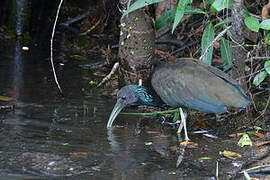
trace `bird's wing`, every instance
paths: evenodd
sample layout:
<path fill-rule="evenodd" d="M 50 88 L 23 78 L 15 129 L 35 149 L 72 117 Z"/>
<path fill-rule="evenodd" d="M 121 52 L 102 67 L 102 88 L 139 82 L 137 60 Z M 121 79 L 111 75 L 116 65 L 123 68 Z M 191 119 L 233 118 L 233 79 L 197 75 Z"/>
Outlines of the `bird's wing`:
<path fill-rule="evenodd" d="M 201 111 L 219 113 L 226 112 L 226 106 L 233 106 L 237 107 L 237 100 L 242 97 L 238 97 L 239 95 L 238 90 L 214 73 L 213 73 L 203 65 L 192 60 L 186 59 L 181 60 L 177 61 L 166 63 L 156 68 L 152 76 L 151 82 L 153 87 L 162 100 L 170 106 L 175 107 L 183 106 Z"/>
<path fill-rule="evenodd" d="M 233 86 L 239 90 L 239 93 L 243 93 L 241 94 L 245 95 L 244 91 L 240 88 L 239 87 L 238 83 L 232 78 L 230 76 L 219 69 L 212 66 L 208 65 L 205 63 L 201 61 L 195 60 L 193 60 L 193 62 L 198 64 L 199 65 L 203 67 L 208 71 L 223 79 L 225 81 Z"/>
<path fill-rule="evenodd" d="M 209 92 L 216 93 L 217 97 L 219 94 L 219 100 L 228 106 L 230 106 L 240 108 L 244 108 L 250 104 L 250 101 L 249 101 L 247 96 L 242 89 L 235 80 L 230 77 L 230 76 L 219 69 L 204 63 L 203 62 L 194 60 L 194 63 L 196 63 L 201 67 L 205 69 L 205 72 L 214 74 L 216 85 L 218 85 L 218 87 L 214 85 L 210 82 L 212 81 L 208 81 L 205 83 L 211 83 L 206 86 L 210 86 L 209 91 Z"/>

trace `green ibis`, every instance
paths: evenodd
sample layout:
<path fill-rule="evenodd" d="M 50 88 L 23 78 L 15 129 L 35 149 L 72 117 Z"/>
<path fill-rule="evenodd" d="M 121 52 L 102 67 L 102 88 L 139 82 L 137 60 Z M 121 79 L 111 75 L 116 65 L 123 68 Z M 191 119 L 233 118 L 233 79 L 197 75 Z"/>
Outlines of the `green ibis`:
<path fill-rule="evenodd" d="M 190 58 L 181 58 L 176 60 L 161 63 L 155 67 L 151 75 L 151 88 L 146 88 L 142 86 L 134 85 L 128 85 L 121 88 L 117 95 L 117 101 L 112 111 L 107 124 L 108 129 L 111 127 L 116 117 L 125 106 L 130 105 L 142 105 L 159 106 L 163 104 L 173 108 L 179 108 L 182 121 L 178 130 L 179 134 L 184 126 L 185 132 L 185 140 L 188 141 L 189 139 L 187 135 L 186 124 L 186 118 L 181 108 L 184 107 L 204 112 L 220 114 L 226 112 L 228 107 L 242 108 L 243 109 L 247 107 L 250 103 L 247 96 L 234 80 L 222 71 L 212 66 L 206 64 L 198 60 Z"/>

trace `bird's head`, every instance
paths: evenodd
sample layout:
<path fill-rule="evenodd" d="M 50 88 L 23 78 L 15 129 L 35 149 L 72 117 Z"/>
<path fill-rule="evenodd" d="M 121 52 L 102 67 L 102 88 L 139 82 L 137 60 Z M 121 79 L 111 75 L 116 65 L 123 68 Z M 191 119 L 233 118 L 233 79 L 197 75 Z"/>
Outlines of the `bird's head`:
<path fill-rule="evenodd" d="M 120 89 L 120 90 L 117 95 L 117 101 L 112 111 L 107 124 L 107 128 L 110 128 L 112 125 L 115 119 L 122 109 L 128 105 L 132 105 L 139 104 L 140 98 L 140 93 L 142 90 L 142 88 L 145 92 L 145 88 L 141 86 L 133 85 L 127 85 Z"/>

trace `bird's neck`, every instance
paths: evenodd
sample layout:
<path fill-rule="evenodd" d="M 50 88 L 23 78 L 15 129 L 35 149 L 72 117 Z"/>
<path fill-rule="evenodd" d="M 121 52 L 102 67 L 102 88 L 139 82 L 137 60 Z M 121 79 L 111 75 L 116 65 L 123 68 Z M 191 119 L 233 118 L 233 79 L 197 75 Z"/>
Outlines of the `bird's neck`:
<path fill-rule="evenodd" d="M 141 104 L 149 106 L 159 106 L 163 104 L 162 100 L 159 97 L 155 92 L 153 89 L 144 87 L 142 86 L 136 86 L 135 89 L 136 93 L 138 96 L 138 104 Z"/>

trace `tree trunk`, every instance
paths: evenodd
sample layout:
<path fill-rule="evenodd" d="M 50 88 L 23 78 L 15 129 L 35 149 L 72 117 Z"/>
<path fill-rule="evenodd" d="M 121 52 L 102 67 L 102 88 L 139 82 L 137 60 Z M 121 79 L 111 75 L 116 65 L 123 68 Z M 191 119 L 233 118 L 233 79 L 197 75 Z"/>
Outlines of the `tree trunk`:
<path fill-rule="evenodd" d="M 243 0 L 233 0 L 232 3 L 232 65 L 233 63 L 232 70 L 232 75 L 234 79 L 238 79 L 238 82 L 245 92 L 247 89 L 247 85 L 245 77 L 245 66 L 246 52 L 243 46 L 244 44 L 243 30 L 244 26 L 243 17 L 244 19 L 243 6 Z"/>
<path fill-rule="evenodd" d="M 120 68 L 120 74 L 124 80 L 128 84 L 138 84 L 140 78 L 145 84 L 149 75 L 155 48 L 154 47 L 154 43 L 155 37 L 154 30 L 152 26 L 150 17 L 144 12 L 142 8 L 130 13 L 121 19 L 121 25 L 119 45 Z M 127 7 L 127 2 L 124 2 L 124 0 L 120 0 L 120 3 L 125 7 Z"/>

